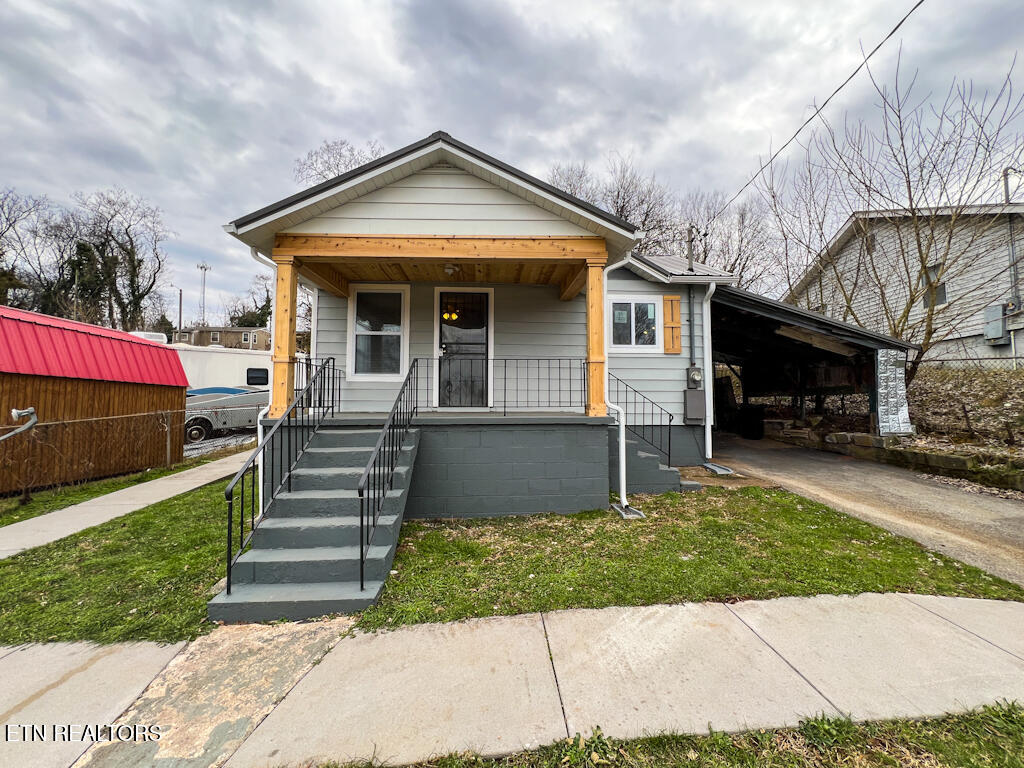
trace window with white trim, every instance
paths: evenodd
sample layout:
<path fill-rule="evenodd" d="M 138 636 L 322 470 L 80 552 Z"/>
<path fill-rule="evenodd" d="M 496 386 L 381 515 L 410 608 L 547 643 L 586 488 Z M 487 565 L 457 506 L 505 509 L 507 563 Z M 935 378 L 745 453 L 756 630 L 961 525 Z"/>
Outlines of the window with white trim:
<path fill-rule="evenodd" d="M 662 301 L 660 296 L 631 297 L 614 297 L 610 297 L 609 318 L 611 347 L 620 351 L 657 352 L 659 348 L 662 321 L 661 314 L 661 305 Z"/>
<path fill-rule="evenodd" d="M 241 337 L 242 341 L 242 343 L 244 343 L 248 344 L 250 341 L 250 334 L 247 332 L 243 332 Z"/>
<path fill-rule="evenodd" d="M 220 343 L 220 332 L 210 332 L 210 339 L 211 343 Z"/>
<path fill-rule="evenodd" d="M 404 370 L 408 343 L 408 287 L 396 290 L 380 288 L 353 288 L 350 303 L 349 370 L 352 376 L 385 380 L 401 377 Z"/>

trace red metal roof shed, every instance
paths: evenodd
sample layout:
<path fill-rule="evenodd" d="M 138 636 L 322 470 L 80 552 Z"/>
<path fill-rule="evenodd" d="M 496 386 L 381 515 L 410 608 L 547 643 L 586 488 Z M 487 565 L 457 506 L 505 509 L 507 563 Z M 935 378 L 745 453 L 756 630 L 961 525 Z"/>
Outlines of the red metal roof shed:
<path fill-rule="evenodd" d="M 188 382 L 177 353 L 173 348 L 133 336 L 129 333 L 27 311 L 0 306 L 0 372 L 30 375 L 187 387 Z"/>

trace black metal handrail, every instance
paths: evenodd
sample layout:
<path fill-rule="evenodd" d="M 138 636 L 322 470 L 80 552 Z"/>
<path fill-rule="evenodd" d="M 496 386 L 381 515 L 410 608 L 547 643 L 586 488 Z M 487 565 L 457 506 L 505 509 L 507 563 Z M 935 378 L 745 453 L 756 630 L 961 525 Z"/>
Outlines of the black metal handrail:
<path fill-rule="evenodd" d="M 419 396 L 424 403 L 431 403 L 435 395 L 441 395 L 437 389 L 443 363 L 445 373 L 456 380 L 465 381 L 472 378 L 484 383 L 484 387 L 448 393 L 448 406 L 490 408 L 505 415 L 511 410 L 538 409 L 583 409 L 587 403 L 586 359 L 574 357 L 516 358 L 467 357 L 417 358 L 420 370 L 419 385 L 422 389 Z M 445 405 L 439 396 L 438 405 Z"/>
<path fill-rule="evenodd" d="M 674 418 L 673 414 L 647 396 L 609 372 L 608 376 L 609 386 L 609 399 L 624 409 L 627 429 L 665 457 L 669 464 L 671 460 L 671 426 Z"/>
<path fill-rule="evenodd" d="M 227 510 L 227 550 L 226 593 L 231 594 L 231 569 L 248 546 L 259 523 L 273 499 L 286 487 L 291 490 L 292 471 L 324 420 L 334 409 L 338 382 L 334 358 L 327 358 L 316 362 L 313 368 L 305 361 L 301 364 L 307 368 L 303 387 L 296 390 L 294 399 L 265 435 L 243 466 L 230 481 L 225 491 Z M 234 547 L 234 515 L 236 490 L 239 496 L 238 547 Z M 261 500 L 258 483 L 262 484 L 264 493 Z M 246 510 L 248 514 L 249 529 L 246 533 Z M 271 461 L 263 461 L 268 455 Z"/>
<path fill-rule="evenodd" d="M 405 437 L 418 410 L 418 360 L 414 359 L 376 442 L 372 453 L 357 485 L 360 508 L 360 588 L 365 590 L 365 564 L 376 527 L 388 492 L 392 489 L 394 473 L 403 445 Z"/>

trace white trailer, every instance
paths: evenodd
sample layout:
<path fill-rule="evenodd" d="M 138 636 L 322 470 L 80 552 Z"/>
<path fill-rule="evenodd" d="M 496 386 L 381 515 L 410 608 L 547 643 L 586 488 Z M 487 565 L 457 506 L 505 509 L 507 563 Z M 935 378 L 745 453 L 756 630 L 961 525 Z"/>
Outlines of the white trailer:
<path fill-rule="evenodd" d="M 269 387 L 271 374 L 271 351 L 230 349 L 221 347 L 198 347 L 185 344 L 172 344 L 171 346 L 177 351 L 188 380 L 190 390 L 216 388 Z"/>

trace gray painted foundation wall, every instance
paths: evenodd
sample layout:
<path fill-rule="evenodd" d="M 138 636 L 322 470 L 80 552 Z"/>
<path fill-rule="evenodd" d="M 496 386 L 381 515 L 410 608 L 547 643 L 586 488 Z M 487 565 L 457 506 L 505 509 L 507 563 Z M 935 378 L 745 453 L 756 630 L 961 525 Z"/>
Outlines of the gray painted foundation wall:
<path fill-rule="evenodd" d="M 578 424 L 527 425 L 511 423 L 506 425 L 421 425 L 421 442 L 406 509 L 406 518 L 487 517 L 552 512 L 568 513 L 607 507 L 609 502 L 608 451 L 608 420 L 596 419 L 592 423 Z"/>

